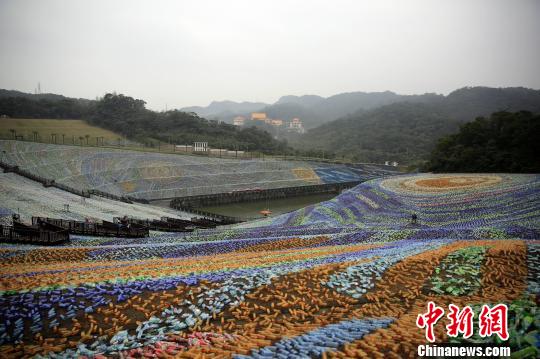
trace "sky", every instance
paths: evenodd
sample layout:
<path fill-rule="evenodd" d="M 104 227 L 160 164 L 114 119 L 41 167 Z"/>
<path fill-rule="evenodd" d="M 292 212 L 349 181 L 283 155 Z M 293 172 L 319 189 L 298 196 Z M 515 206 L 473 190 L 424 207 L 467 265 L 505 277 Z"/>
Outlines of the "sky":
<path fill-rule="evenodd" d="M 43 92 L 92 99 L 113 91 L 146 100 L 148 108 L 159 110 L 196 105 L 206 106 L 214 100 L 275 102 L 280 96 L 314 94 L 324 96 L 353 91 L 392 91 L 402 94 L 415 94 L 433 92 L 446 94 L 464 86 L 487 86 L 496 87 L 519 86 L 540 89 L 540 0 L 422 0 L 323 1 L 311 0 L 189 0 L 166 1 L 64 0 L 0 0 L 0 87 L 33 93 L 39 81 Z"/>

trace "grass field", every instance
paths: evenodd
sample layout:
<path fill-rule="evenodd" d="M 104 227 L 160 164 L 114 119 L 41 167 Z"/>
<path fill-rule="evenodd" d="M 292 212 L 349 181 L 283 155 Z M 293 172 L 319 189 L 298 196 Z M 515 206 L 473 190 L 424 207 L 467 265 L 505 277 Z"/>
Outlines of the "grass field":
<path fill-rule="evenodd" d="M 103 137 L 104 142 L 116 144 L 120 137 L 123 141 L 123 137 L 111 131 L 90 125 L 83 120 L 44 119 L 24 119 L 2 118 L 0 121 L 0 138 L 9 139 L 13 136 L 11 129 L 16 131 L 17 136 L 23 135 L 25 140 L 34 140 L 34 132 L 38 133 L 40 142 L 52 142 L 51 134 L 56 134 L 56 143 L 62 144 L 64 135 L 65 144 L 80 144 L 80 136 L 85 137 L 82 142 L 86 145 L 86 135 L 89 136 L 88 140 L 89 144 L 96 144 L 96 137 Z"/>

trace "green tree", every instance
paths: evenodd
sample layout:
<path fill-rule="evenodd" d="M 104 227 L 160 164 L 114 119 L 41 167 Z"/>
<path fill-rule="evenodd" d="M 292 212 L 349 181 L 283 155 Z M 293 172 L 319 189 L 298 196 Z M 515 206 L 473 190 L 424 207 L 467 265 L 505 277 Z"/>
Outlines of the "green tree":
<path fill-rule="evenodd" d="M 426 166 L 427 170 L 439 172 L 525 172 L 536 173 L 540 172 L 540 161 L 538 161 L 538 153 L 540 153 L 540 115 L 535 115 L 526 111 L 512 113 L 508 112 L 499 112 L 492 114 L 489 118 L 479 117 L 475 121 L 462 125 L 457 133 L 441 138 L 434 149 Z"/>

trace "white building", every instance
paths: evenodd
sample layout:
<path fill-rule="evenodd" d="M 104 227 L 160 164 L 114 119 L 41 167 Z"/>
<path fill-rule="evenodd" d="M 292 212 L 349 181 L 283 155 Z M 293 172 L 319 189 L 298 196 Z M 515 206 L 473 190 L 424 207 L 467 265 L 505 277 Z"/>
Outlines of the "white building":
<path fill-rule="evenodd" d="M 303 126 L 302 121 L 298 118 L 293 118 L 291 122 L 289 124 L 289 130 L 292 131 L 297 132 L 301 134 L 305 133 L 305 129 Z"/>
<path fill-rule="evenodd" d="M 245 123 L 246 118 L 242 116 L 238 116 L 233 119 L 233 124 L 236 126 L 243 126 Z"/>
<path fill-rule="evenodd" d="M 197 152 L 207 152 L 208 150 L 208 142 L 194 142 L 194 151 Z"/>

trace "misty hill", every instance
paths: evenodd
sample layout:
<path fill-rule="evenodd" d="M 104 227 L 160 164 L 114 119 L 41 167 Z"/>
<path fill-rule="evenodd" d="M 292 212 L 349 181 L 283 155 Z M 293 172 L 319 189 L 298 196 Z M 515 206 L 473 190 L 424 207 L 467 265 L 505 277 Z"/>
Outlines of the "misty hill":
<path fill-rule="evenodd" d="M 327 98 L 315 95 L 307 95 L 301 96 L 289 95 L 283 96 L 273 104 L 266 104 L 245 102 L 239 103 L 230 101 L 212 102 L 208 107 L 185 107 L 180 110 L 188 112 L 194 112 L 203 117 L 218 119 L 225 122 L 231 123 L 233 118 L 238 115 L 247 116 L 252 112 L 265 112 L 271 118 L 277 118 L 288 120 L 297 117 L 302 120 L 306 128 L 313 128 L 330 121 L 355 113 L 360 110 L 367 110 L 397 102 L 408 101 L 423 101 L 433 98 L 441 97 L 441 95 L 430 94 L 418 95 L 400 95 L 390 91 L 383 92 L 353 92 L 334 95 Z"/>
<path fill-rule="evenodd" d="M 314 95 L 300 96 L 284 96 L 271 106 L 260 103 L 237 103 L 229 101 L 215 102 L 205 109 L 209 111 L 233 112 L 244 111 L 244 115 L 254 111 L 266 111 L 270 117 L 286 119 L 300 117 L 307 127 L 322 123 L 324 124 L 311 129 L 304 135 L 282 133 L 300 154 L 334 156 L 360 161 L 375 162 L 394 160 L 404 163 L 426 160 L 437 139 L 458 130 L 459 126 L 478 117 L 501 111 L 515 112 L 525 110 L 540 114 L 540 91 L 518 87 L 508 88 L 466 87 L 455 91 L 446 96 L 433 94 L 415 95 L 399 95 L 392 92 L 369 93 L 363 92 L 344 93 L 326 98 Z M 276 129 L 270 126 L 246 131 L 214 121 L 207 121 L 189 113 L 195 108 L 187 108 L 183 111 L 170 111 L 162 114 L 144 109 L 144 101 L 138 102 L 138 110 L 129 114 L 122 101 L 108 103 L 107 113 L 97 113 L 104 99 L 97 101 L 67 98 L 63 96 L 46 94 L 40 95 L 26 94 L 16 91 L 0 90 L 0 113 L 17 118 L 81 118 L 139 141 L 152 138 L 167 141 L 170 136 L 177 143 L 188 143 L 198 140 L 207 140 L 214 145 L 234 146 L 240 144 L 249 148 L 272 152 L 289 151 L 284 143 L 275 141 L 271 137 Z M 327 121 L 329 117 L 344 114 L 339 120 Z M 258 136 L 265 141 L 263 145 L 256 145 Z M 134 100 L 130 98 L 113 96 L 111 99 Z M 222 120 L 231 121 L 232 116 Z M 210 119 L 216 118 L 211 115 L 206 115 Z M 113 109 L 118 106 L 120 113 Z"/>
<path fill-rule="evenodd" d="M 95 101 L 84 99 L 79 99 L 71 98 L 61 95 L 48 93 L 38 94 L 25 93 L 20 91 L 0 89 L 0 115 L 5 115 L 16 118 L 40 118 L 63 119 L 78 119 L 84 116 Z"/>
<path fill-rule="evenodd" d="M 366 110 L 392 103 L 404 100 L 405 96 L 399 95 L 389 91 L 384 92 L 374 92 L 370 93 L 364 92 L 353 92 L 334 95 L 327 98 L 312 95 L 304 96 L 282 96 L 274 105 L 270 106 L 268 111 L 271 111 L 273 106 L 282 106 L 287 103 L 301 106 L 306 110 L 313 114 L 312 117 L 301 117 L 309 128 L 356 112 L 359 110 Z"/>
<path fill-rule="evenodd" d="M 0 98 L 17 97 L 21 97 L 33 100 L 48 100 L 52 101 L 71 100 L 75 100 L 80 101 L 86 103 L 92 100 L 89 100 L 80 98 L 76 99 L 67 97 L 62 95 L 50 93 L 41 93 L 37 94 L 27 93 L 15 90 L 0 89 Z"/>
<path fill-rule="evenodd" d="M 489 115 L 494 112 L 505 111 L 513 112 L 523 110 L 535 112 L 540 112 L 540 90 L 536 90 L 520 87 L 499 88 L 481 87 L 465 87 L 452 92 L 442 100 L 441 106 L 444 111 L 454 118 L 464 121 L 472 121 L 476 117 Z"/>
<path fill-rule="evenodd" d="M 184 112 L 191 112 L 195 113 L 201 117 L 212 118 L 218 119 L 227 122 L 232 122 L 232 118 L 238 115 L 244 115 L 255 112 L 268 105 L 261 102 L 245 102 L 223 101 L 213 101 L 209 106 L 203 107 L 199 106 L 185 107 L 180 110 Z"/>
<path fill-rule="evenodd" d="M 389 91 L 385 92 L 376 92 L 372 93 L 360 92 L 343 93 L 326 98 L 314 95 L 294 96 L 290 95 L 281 97 L 274 105 L 268 106 L 262 110 L 269 114 L 278 113 L 280 118 L 289 119 L 295 117 L 301 118 L 307 128 L 312 128 L 324 123 L 343 117 L 361 110 L 367 110 L 384 105 L 403 100 L 403 96 L 402 96 Z"/>
<path fill-rule="evenodd" d="M 289 120 L 295 117 L 302 119 L 310 119 L 319 118 L 318 114 L 309 108 L 297 103 L 280 103 L 273 105 L 267 106 L 261 109 L 261 112 L 265 112 L 269 118 L 273 118 Z M 290 115 L 294 113 L 294 116 Z"/>
<path fill-rule="evenodd" d="M 287 95 L 282 97 L 273 105 L 284 104 L 296 104 L 307 107 L 312 107 L 316 106 L 325 101 L 325 98 L 317 95 L 307 95 L 299 96 L 291 95 Z"/>
<path fill-rule="evenodd" d="M 282 153 L 289 150 L 285 142 L 277 141 L 267 132 L 258 128 L 239 128 L 232 125 L 205 119 L 191 113 L 176 110 L 163 112 L 158 112 L 150 110 L 145 107 L 145 101 L 120 94 L 107 94 L 99 100 L 80 100 L 57 95 L 46 97 L 14 91 L 0 90 L 5 96 L 0 96 L 0 115 L 5 115 L 14 118 L 53 119 L 81 119 L 91 124 L 124 136 L 135 141 L 153 146 L 158 142 L 170 142 L 180 144 L 188 144 L 198 141 L 206 141 L 212 147 L 235 148 L 243 150 L 259 151 L 267 153 Z"/>
<path fill-rule="evenodd" d="M 407 163 L 419 160 L 425 160 L 439 138 L 458 130 L 460 125 L 477 117 L 489 115 L 502 110 L 511 111 L 527 110 L 536 113 L 540 113 L 540 91 L 522 88 L 504 88 L 498 89 L 482 87 L 458 89 L 447 96 L 430 95 L 421 97 L 411 97 L 412 101 L 405 101 L 379 107 L 368 111 L 364 110 L 310 130 L 294 144 L 297 148 L 305 150 L 314 148 L 327 153 L 334 153 L 338 158 L 343 156 L 360 161 L 377 162 L 392 160 Z"/>

